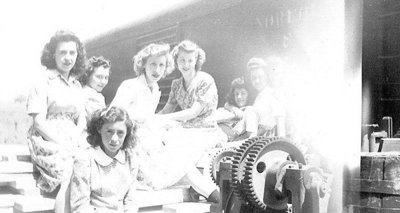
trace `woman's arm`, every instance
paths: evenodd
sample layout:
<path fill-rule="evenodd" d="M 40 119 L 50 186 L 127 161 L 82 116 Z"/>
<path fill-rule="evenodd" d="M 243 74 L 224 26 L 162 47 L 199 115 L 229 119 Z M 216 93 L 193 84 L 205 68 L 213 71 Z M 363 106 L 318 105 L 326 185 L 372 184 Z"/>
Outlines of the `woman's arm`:
<path fill-rule="evenodd" d="M 135 194 L 137 194 L 136 189 L 136 180 L 135 183 L 132 183 L 131 186 L 126 195 L 124 198 L 123 202 L 124 208 L 124 213 L 136 213 L 138 212 L 138 208 L 137 201 Z"/>
<path fill-rule="evenodd" d="M 192 107 L 180 111 L 162 115 L 163 118 L 175 120 L 180 121 L 184 121 L 189 120 L 195 118 L 202 112 L 204 107 L 199 103 L 198 102 L 194 102 L 192 106 Z"/>
<path fill-rule="evenodd" d="M 49 128 L 48 122 L 46 120 L 46 115 L 42 113 L 34 113 L 36 114 L 31 114 L 31 115 L 33 119 L 33 125 L 34 127 L 44 139 L 48 141 L 52 141 L 61 144 L 61 139 L 58 135 L 53 129 Z"/>
<path fill-rule="evenodd" d="M 224 106 L 225 109 L 233 113 L 234 113 L 235 117 L 235 118 L 240 119 L 242 119 L 244 114 L 244 112 L 240 109 L 239 108 L 232 105 L 227 102 L 226 102 Z"/>
<path fill-rule="evenodd" d="M 95 213 L 95 208 L 90 205 L 90 196 L 91 192 L 90 181 L 90 159 L 80 159 L 76 159 L 74 165 L 73 174 L 71 180 L 70 187 L 70 199 L 71 209 L 73 213 Z"/>
<path fill-rule="evenodd" d="M 129 81 L 123 81 L 119 87 L 118 88 L 113 100 L 112 101 L 110 105 L 112 106 L 116 106 L 121 107 L 128 111 L 129 112 L 128 106 L 130 101 L 131 102 L 136 101 L 136 97 L 134 89 L 130 88 L 130 87 L 127 82 Z"/>
<path fill-rule="evenodd" d="M 162 110 L 159 111 L 158 114 L 166 114 L 174 112 L 175 108 L 176 110 L 177 104 L 173 104 L 168 102 L 169 103 L 166 103 Z"/>

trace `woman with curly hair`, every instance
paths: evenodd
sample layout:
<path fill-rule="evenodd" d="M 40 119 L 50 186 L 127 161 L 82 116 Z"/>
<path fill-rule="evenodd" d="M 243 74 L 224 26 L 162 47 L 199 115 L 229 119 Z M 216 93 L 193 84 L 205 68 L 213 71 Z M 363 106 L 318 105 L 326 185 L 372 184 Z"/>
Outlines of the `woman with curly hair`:
<path fill-rule="evenodd" d="M 121 83 L 111 104 L 112 105 L 123 107 L 127 110 L 131 118 L 141 123 L 145 122 L 145 120 L 154 115 L 161 96 L 161 92 L 159 88 L 158 81 L 172 72 L 174 68 L 173 61 L 169 53 L 170 48 L 168 44 L 149 44 L 136 54 L 133 58 L 133 67 L 136 77 L 131 79 L 126 80 Z"/>
<path fill-rule="evenodd" d="M 205 153 L 208 150 L 227 141 L 226 135 L 221 131 L 213 117 L 217 107 L 218 101 L 217 87 L 212 76 L 201 69 L 206 59 L 206 55 L 203 49 L 193 42 L 188 40 L 184 40 L 174 47 L 171 53 L 176 66 L 182 75 L 180 78 L 173 80 L 167 104 L 164 107 L 159 113 L 162 118 L 174 120 L 180 123 L 181 128 L 173 128 L 169 133 L 170 141 L 174 141 L 175 145 L 190 154 L 189 162 L 191 161 L 198 162 Z M 217 202 L 219 194 L 215 188 L 211 187 L 201 189 L 194 189 L 211 201 Z M 175 111 L 178 106 L 181 110 Z"/>
<path fill-rule="evenodd" d="M 164 117 L 182 122 L 183 125 L 189 127 L 213 127 L 217 124 L 212 120 L 208 119 L 216 108 L 218 101 L 217 88 L 213 77 L 207 73 L 200 70 L 206 59 L 205 52 L 196 44 L 189 40 L 185 40 L 175 46 L 171 53 L 178 69 L 182 75 L 182 77 L 177 79 L 172 82 L 171 90 L 167 104 L 164 107 L 160 112 L 160 114 L 166 114 Z M 178 105 L 182 110 L 177 112 L 174 112 Z"/>
<path fill-rule="evenodd" d="M 85 103 L 86 117 L 88 121 L 93 112 L 98 109 L 106 108 L 105 99 L 101 93 L 104 88 L 108 83 L 109 78 L 111 71 L 110 72 L 111 63 L 102 56 L 98 57 L 94 56 L 89 59 L 88 67 L 86 71 L 79 80 L 83 86 L 83 93 L 85 97 Z"/>
<path fill-rule="evenodd" d="M 57 31 L 55 34 L 45 46 L 42 53 L 41 60 L 42 65 L 46 67 L 43 73 L 34 84 L 29 93 L 27 103 L 27 112 L 33 119 L 33 124 L 28 133 L 28 144 L 30 149 L 32 160 L 39 171 L 39 175 L 35 177 L 37 181 L 37 186 L 41 189 L 45 196 L 56 196 L 55 211 L 60 212 L 68 211 L 68 191 L 69 181 L 72 173 L 73 159 L 78 147 L 86 145 L 80 143 L 83 129 L 86 122 L 84 115 L 84 102 L 81 96 L 81 85 L 77 79 L 85 69 L 86 52 L 83 45 L 77 36 L 71 32 L 67 31 Z"/>
<path fill-rule="evenodd" d="M 138 209 L 135 197 L 135 189 L 138 166 L 136 160 L 130 151 L 131 151 L 135 144 L 136 125 L 130 119 L 126 111 L 117 107 L 110 107 L 95 111 L 87 127 L 88 135 L 87 139 L 91 146 L 80 158 L 75 161 L 73 173 L 71 181 L 71 208 L 73 213 L 108 212 L 137 212 Z"/>

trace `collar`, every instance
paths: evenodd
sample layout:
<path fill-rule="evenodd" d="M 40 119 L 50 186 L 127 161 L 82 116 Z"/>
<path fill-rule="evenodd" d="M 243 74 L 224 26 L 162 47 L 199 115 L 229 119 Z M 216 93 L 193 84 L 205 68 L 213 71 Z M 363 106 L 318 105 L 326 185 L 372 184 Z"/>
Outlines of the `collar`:
<path fill-rule="evenodd" d="M 71 76 L 70 75 L 69 80 L 65 79 L 57 70 L 53 69 L 48 69 L 47 75 L 50 80 L 52 80 L 58 77 L 59 78 L 67 84 L 70 85 L 72 85 L 70 84 L 74 85 L 78 83 L 79 83 L 75 76 Z"/>
<path fill-rule="evenodd" d="M 88 91 L 92 93 L 98 93 L 96 90 L 89 86 L 86 85 L 82 87 L 82 89 Z"/>
<path fill-rule="evenodd" d="M 122 164 L 125 164 L 125 160 L 126 160 L 124 151 L 119 150 L 117 154 L 114 158 L 109 157 L 100 147 L 101 146 L 97 146 L 92 149 L 93 156 L 96 162 L 102 166 L 106 166 L 110 165 L 113 161 L 113 159 L 115 159 Z"/>
<path fill-rule="evenodd" d="M 148 86 L 145 76 L 145 74 L 140 74 L 142 75 L 138 76 L 138 81 L 147 88 L 149 88 L 149 84 Z M 157 82 L 154 82 L 153 85 L 150 86 L 154 89 L 152 89 L 152 93 L 156 92 L 154 91 L 159 91 L 159 86 Z"/>

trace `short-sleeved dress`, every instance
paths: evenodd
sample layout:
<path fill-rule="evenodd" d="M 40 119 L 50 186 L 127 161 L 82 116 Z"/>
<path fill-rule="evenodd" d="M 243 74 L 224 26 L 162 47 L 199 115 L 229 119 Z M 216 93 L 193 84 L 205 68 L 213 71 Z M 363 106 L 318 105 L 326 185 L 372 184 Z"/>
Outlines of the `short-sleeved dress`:
<path fill-rule="evenodd" d="M 148 86 L 143 74 L 137 78 L 124 81 L 119 88 L 112 105 L 124 107 L 128 112 L 132 119 L 139 121 L 139 127 L 137 131 L 137 136 L 138 140 L 135 150 L 139 157 L 139 176 L 140 182 L 154 189 L 159 189 L 166 188 L 178 182 L 187 172 L 189 167 L 193 167 L 206 147 L 213 146 L 205 142 L 199 137 L 199 133 L 209 132 L 211 133 L 215 132 L 214 122 L 206 119 L 207 115 L 211 114 L 213 109 L 216 108 L 217 98 L 216 87 L 212 78 L 208 78 L 208 82 L 214 85 L 208 86 L 204 85 L 203 94 L 209 87 L 212 94 L 204 101 L 205 105 L 209 106 L 202 115 L 203 119 L 193 119 L 201 122 L 198 123 L 184 122 L 183 125 L 191 128 L 178 127 L 166 129 L 158 127 L 155 123 L 158 122 L 154 114 L 160 98 L 160 92 L 157 82 L 152 87 L 152 91 Z M 192 128 L 203 125 L 208 128 Z M 205 73 L 204 73 L 208 77 L 212 77 Z M 174 89 L 178 89 L 177 84 Z"/>
<path fill-rule="evenodd" d="M 188 89 L 183 86 L 183 78 L 173 80 L 168 102 L 172 104 L 178 104 L 181 109 L 188 109 L 196 102 L 200 103 L 203 107 L 203 111 L 195 118 L 182 122 L 182 127 L 175 127 L 162 131 L 158 131 L 139 144 L 138 149 L 143 148 L 147 153 L 145 164 L 149 168 L 157 168 L 146 172 L 152 174 L 149 179 L 156 188 L 164 188 L 176 183 L 185 175 L 189 168 L 195 166 L 207 149 L 214 147 L 219 143 L 223 143 L 227 141 L 225 134 L 218 128 L 217 124 L 212 115 L 216 109 L 218 100 L 217 89 L 213 78 L 208 74 L 199 70 Z M 154 143 L 156 140 L 161 142 Z"/>
<path fill-rule="evenodd" d="M 110 158 L 98 145 L 97 147 L 90 147 L 84 155 L 76 160 L 74 166 L 74 170 L 71 181 L 71 209 L 73 213 L 108 212 L 122 213 L 123 212 L 137 212 L 138 208 L 135 193 L 136 178 L 138 167 L 133 154 L 125 150 L 120 150 L 114 158 Z"/>
<path fill-rule="evenodd" d="M 145 121 L 154 116 L 156 108 L 160 100 L 161 92 L 157 83 L 156 82 L 152 85 L 152 89 L 151 91 L 145 79 L 145 75 L 141 75 L 136 78 L 130 79 L 123 81 L 119 87 L 115 96 L 111 104 L 113 106 L 118 106 L 126 109 L 131 119 L 133 119 L 140 124 L 144 123 Z"/>
<path fill-rule="evenodd" d="M 217 88 L 214 80 L 212 76 L 202 71 L 197 71 L 195 78 L 192 81 L 188 88 L 185 88 L 184 83 L 183 77 L 177 79 L 172 82 L 171 91 L 169 96 L 168 103 L 175 105 L 179 105 L 180 108 L 184 110 L 192 107 L 195 102 L 198 102 L 203 107 L 203 111 L 196 117 L 192 119 L 182 122 L 183 126 L 187 128 L 215 128 L 217 124 L 215 120 L 211 117 L 217 108 L 218 101 L 218 97 Z"/>
<path fill-rule="evenodd" d="M 85 97 L 85 108 L 86 116 L 87 120 L 89 120 L 94 111 L 99 110 L 97 109 L 102 109 L 106 107 L 105 100 L 104 96 L 100 93 L 98 92 L 94 89 L 86 85 L 85 84 L 82 89 L 84 97 Z"/>
<path fill-rule="evenodd" d="M 41 76 L 31 89 L 28 96 L 27 103 L 27 111 L 29 115 L 40 113 L 45 114 L 49 130 L 57 133 L 59 138 L 64 139 L 57 142 L 45 140 L 37 130 L 32 126 L 28 133 L 28 143 L 33 161 L 40 173 L 37 179 L 37 184 L 39 188 L 47 192 L 52 192 L 62 182 L 69 179 L 72 173 L 73 157 L 80 145 L 82 134 L 82 130 L 77 126 L 79 118 L 83 112 L 83 99 L 81 93 L 81 86 L 77 79 L 71 76 L 67 81 L 57 70 L 46 70 L 43 76 Z"/>

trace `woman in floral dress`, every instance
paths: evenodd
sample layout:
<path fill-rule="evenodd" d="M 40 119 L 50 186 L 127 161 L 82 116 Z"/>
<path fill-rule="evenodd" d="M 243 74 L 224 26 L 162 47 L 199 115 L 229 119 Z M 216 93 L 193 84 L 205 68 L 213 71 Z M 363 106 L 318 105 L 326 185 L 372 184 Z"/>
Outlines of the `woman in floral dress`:
<path fill-rule="evenodd" d="M 80 146 L 86 146 L 86 144 L 81 142 L 82 131 L 86 122 L 84 115 L 84 110 L 83 99 L 81 95 L 81 85 L 77 79 L 85 69 L 85 53 L 84 46 L 76 35 L 68 31 L 57 31 L 55 34 L 45 46 L 42 53 L 41 60 L 42 65 L 46 67 L 44 71 L 35 82 L 29 93 L 27 103 L 27 112 L 33 119 L 33 124 L 28 133 L 28 144 L 30 149 L 32 160 L 39 171 L 37 178 L 37 185 L 43 192 L 49 196 L 56 195 L 55 212 L 67 212 L 69 208 L 68 203 L 69 187 L 68 187 L 72 172 L 74 154 L 76 155 Z"/>

